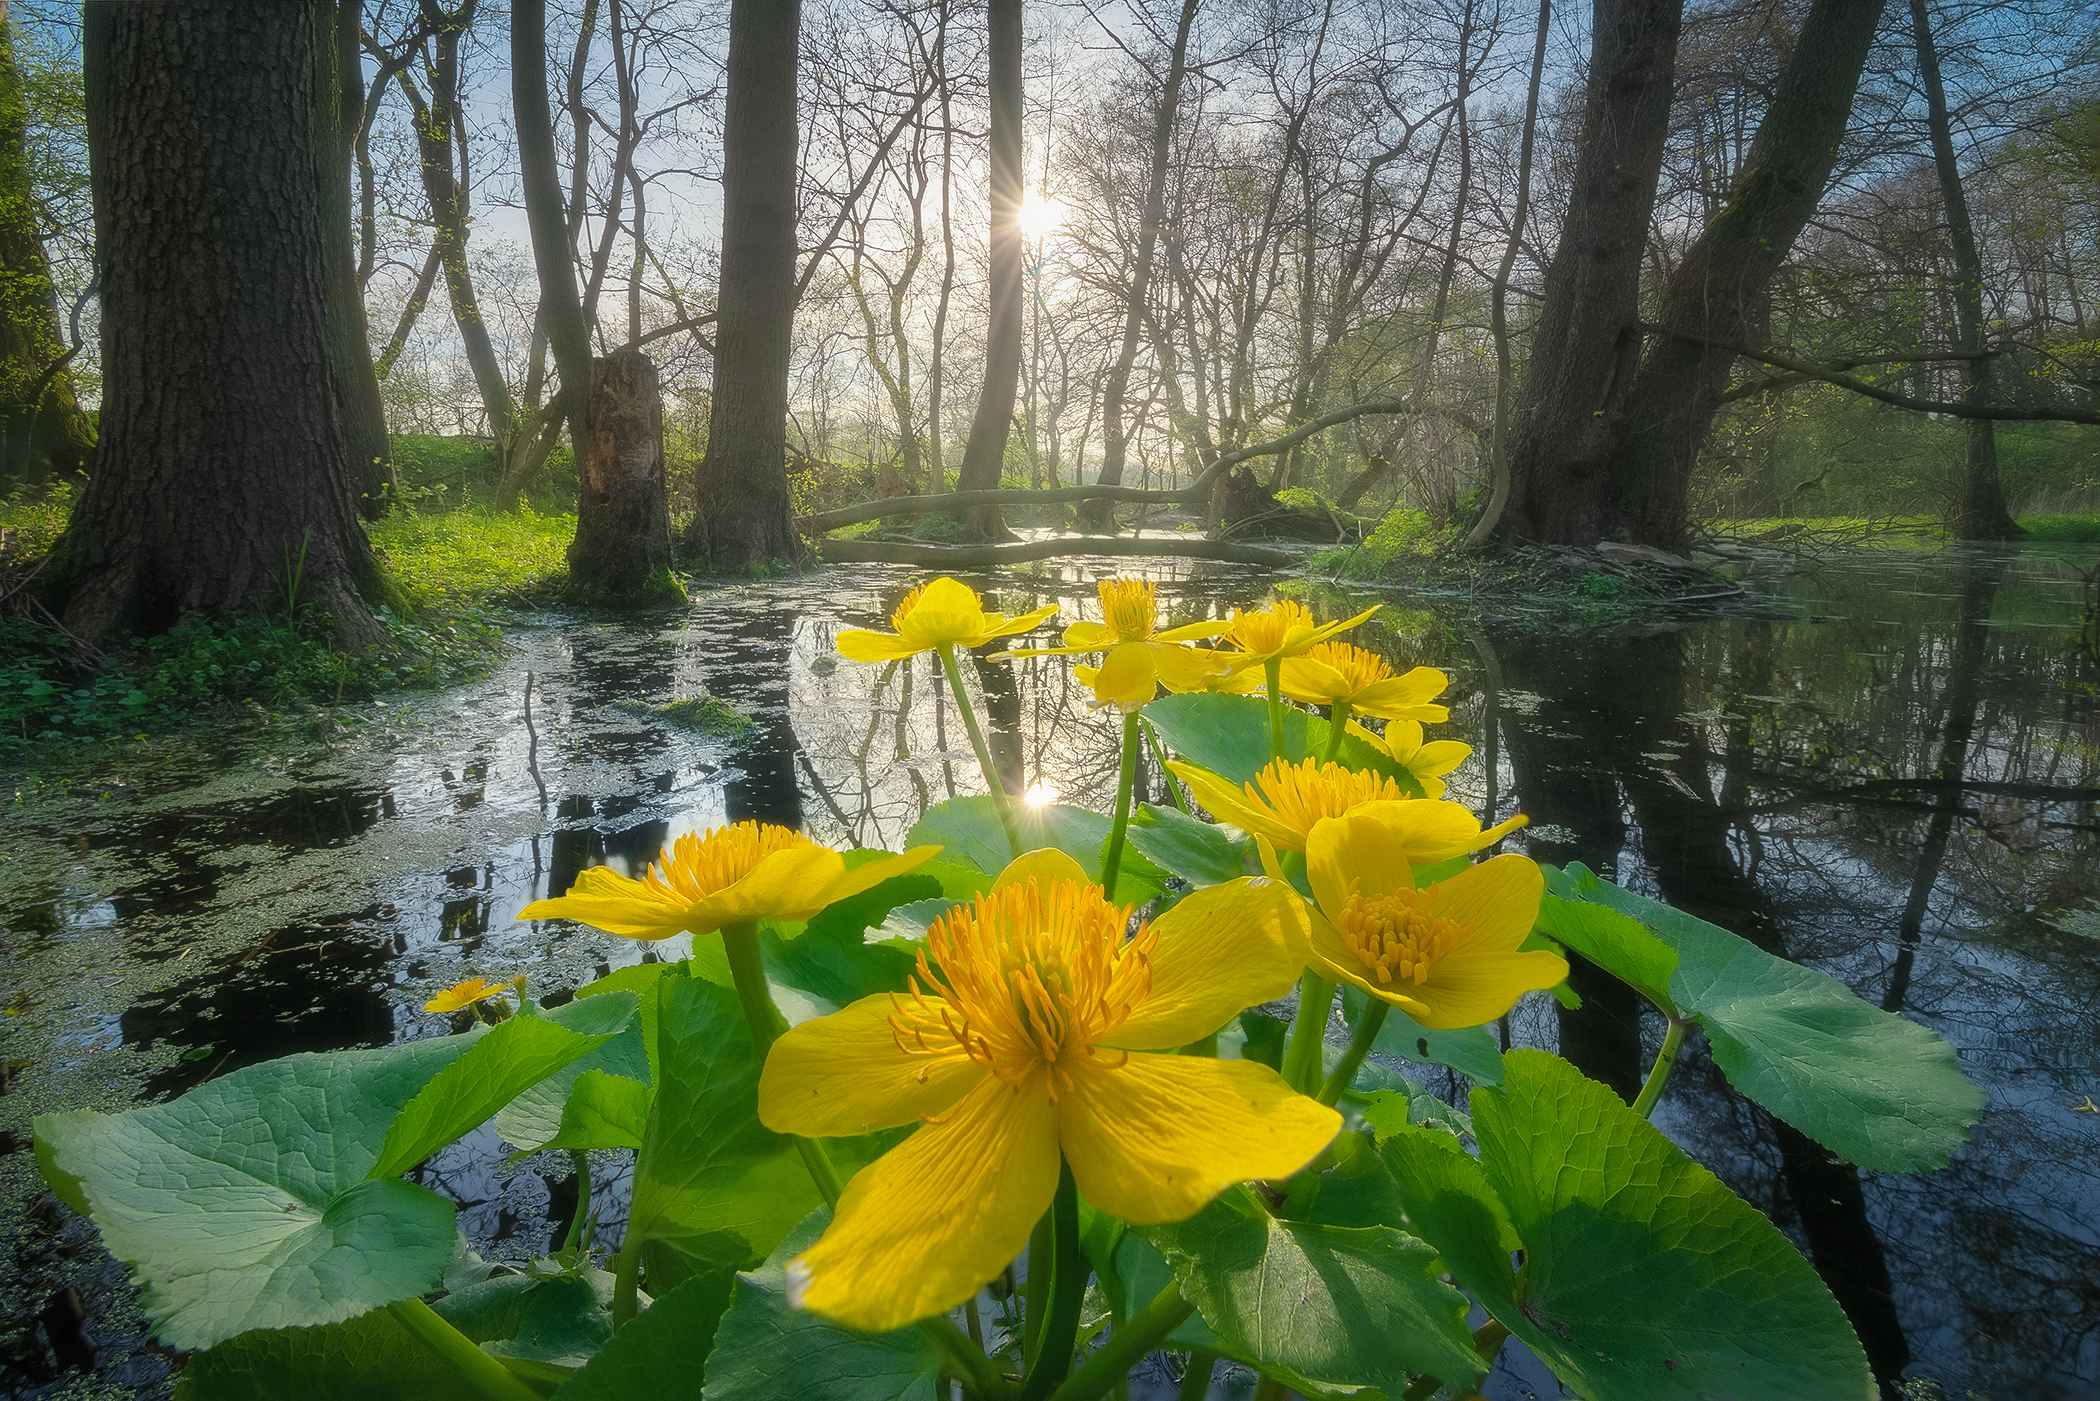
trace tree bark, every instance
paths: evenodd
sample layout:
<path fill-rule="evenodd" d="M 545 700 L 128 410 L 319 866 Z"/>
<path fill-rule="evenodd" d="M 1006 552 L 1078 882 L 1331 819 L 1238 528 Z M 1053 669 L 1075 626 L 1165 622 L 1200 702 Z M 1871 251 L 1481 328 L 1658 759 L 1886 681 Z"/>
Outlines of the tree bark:
<path fill-rule="evenodd" d="M 376 582 L 372 557 L 356 516 L 331 353 L 315 135 L 319 33 L 314 5 L 242 0 L 191 3 L 96 0 L 85 8 L 83 50 L 101 276 L 104 384 L 99 462 L 54 557 L 54 594 L 66 625 L 89 642 L 167 628 L 192 610 L 284 613 L 291 604 L 329 609 L 351 647 L 383 638 L 357 596 L 360 582 Z"/>
<path fill-rule="evenodd" d="M 0 452 L 0 490 L 86 471 L 95 449 L 95 430 L 79 406 L 65 365 L 70 355 L 61 334 L 48 257 L 40 236 L 27 159 L 27 107 L 13 53 L 12 28 L 0 17 L 0 434 L 4 434 L 4 452 Z"/>
<path fill-rule="evenodd" d="M 656 371 L 647 354 L 628 345 L 592 362 L 575 539 L 568 553 L 571 592 L 588 597 L 620 598 L 641 595 L 671 561 L 663 446 L 663 412 Z"/>
<path fill-rule="evenodd" d="M 389 438 L 371 350 L 352 228 L 351 174 L 363 121 L 365 94 L 360 46 L 362 13 L 361 0 L 312 0 L 320 43 L 317 47 L 317 130 L 318 184 L 331 357 L 342 402 L 345 445 L 360 514 L 374 520 L 385 513 L 395 481 Z"/>
<path fill-rule="evenodd" d="M 542 315 L 561 384 L 552 406 L 570 423 L 578 443 L 586 439 L 583 410 L 593 379 L 590 339 L 576 280 L 569 218 L 564 208 L 547 85 L 546 0 L 512 0 L 512 83 L 514 116 L 517 126 L 522 188 L 539 289 Z"/>
<path fill-rule="evenodd" d="M 1017 394 L 1023 346 L 1022 232 L 1018 218 L 1023 198 L 1022 0 L 988 0 L 990 116 L 989 265 L 990 316 L 983 384 L 958 474 L 957 491 L 990 490 L 999 482 Z M 984 539 L 1010 537 L 997 507 L 973 507 L 963 513 L 964 527 Z"/>
<path fill-rule="evenodd" d="M 1172 140 L 1185 72 L 1187 47 L 1200 0 L 1184 0 L 1154 121 L 1149 171 L 1118 353 L 1104 384 L 1102 405 L 1103 457 L 1096 484 L 1121 485 L 1128 444 L 1124 423 L 1124 404 L 1145 314 L 1160 229 L 1165 220 L 1165 190 Z M 1106 501 L 1090 504 L 1077 514 L 1083 528 L 1106 529 L 1112 521 L 1111 507 Z"/>
<path fill-rule="evenodd" d="M 684 540 L 686 549 L 718 573 L 749 573 L 798 556 L 799 544 L 792 526 L 786 472 L 786 417 L 796 268 L 797 68 L 800 0 L 732 0 L 724 136 L 723 226 L 712 400 L 706 455 L 696 468 L 697 508 Z"/>
<path fill-rule="evenodd" d="M 1982 303 L 1982 267 L 1953 146 L 1950 118 L 1926 0 L 1909 0 L 1920 71 L 1927 100 L 1930 133 L 1956 267 L 1955 298 L 1961 351 L 1983 352 L 1987 336 Z M 1993 421 L 1979 418 L 1967 420 L 1965 466 L 1954 516 L 1954 535 L 1962 540 L 2005 540 L 2025 535 L 2010 515 L 2000 484 Z M 1980 357 L 1965 362 L 1965 402 L 1978 405 L 1992 402 L 1994 373 L 1992 361 Z"/>

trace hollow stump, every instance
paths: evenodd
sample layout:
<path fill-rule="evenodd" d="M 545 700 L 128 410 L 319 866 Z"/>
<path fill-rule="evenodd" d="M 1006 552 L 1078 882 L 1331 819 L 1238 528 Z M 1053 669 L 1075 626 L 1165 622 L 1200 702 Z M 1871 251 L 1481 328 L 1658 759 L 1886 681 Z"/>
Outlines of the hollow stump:
<path fill-rule="evenodd" d="M 588 595 L 613 597 L 639 595 L 672 560 L 664 459 L 662 402 L 654 363 L 638 348 L 626 347 L 593 360 L 579 487 L 577 531 L 569 552 L 571 590 Z"/>

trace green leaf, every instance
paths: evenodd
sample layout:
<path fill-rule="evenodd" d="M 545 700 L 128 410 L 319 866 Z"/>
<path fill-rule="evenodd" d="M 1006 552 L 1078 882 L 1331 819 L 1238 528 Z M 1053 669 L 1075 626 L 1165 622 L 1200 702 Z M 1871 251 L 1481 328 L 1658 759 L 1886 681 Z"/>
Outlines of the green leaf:
<path fill-rule="evenodd" d="M 609 975 L 579 989 L 577 995 L 579 1001 L 619 991 L 632 991 L 639 999 L 638 1017 L 648 1070 L 646 1078 L 653 1085 L 656 1079 L 657 1038 L 655 1021 L 657 1004 L 652 992 L 660 977 L 676 972 L 683 975 L 685 968 L 682 960 L 678 963 L 641 963 L 614 970 Z M 718 941 L 706 940 L 698 942 L 719 946 Z"/>
<path fill-rule="evenodd" d="M 516 1014 L 489 1031 L 465 1054 L 440 1071 L 390 1124 L 381 1156 L 367 1175 L 374 1178 L 395 1177 L 492 1117 L 522 1091 L 606 1043 L 633 1019 L 638 999 L 628 991 L 578 1000 L 543 1015 Z"/>
<path fill-rule="evenodd" d="M 705 1369 L 705 1396 L 711 1401 L 934 1401 L 946 1394 L 938 1379 L 943 1355 L 924 1333 L 915 1327 L 883 1334 L 853 1333 L 788 1304 L 784 1269 L 791 1259 L 814 1244 L 830 1221 L 830 1210 L 820 1207 L 794 1229 L 758 1270 L 738 1276 L 731 1305 L 721 1319 Z"/>
<path fill-rule="evenodd" d="M 1238 784 L 1250 781 L 1270 762 L 1271 748 L 1267 705 L 1264 698 L 1213 693 L 1194 693 L 1161 698 L 1148 704 L 1144 713 L 1167 744 L 1184 759 Z M 1377 772 L 1393 779 L 1406 794 L 1422 796 L 1420 784 L 1405 766 L 1359 738 L 1345 735 L 1337 760 L 1353 770 Z M 1288 705 L 1284 709 L 1285 757 L 1295 763 L 1310 755 L 1324 755 L 1329 726 L 1325 720 Z"/>
<path fill-rule="evenodd" d="M 1245 860 L 1251 844 L 1231 841 L 1218 826 L 1196 820 L 1175 808 L 1141 804 L 1127 831 L 1127 842 L 1160 867 L 1198 887 L 1225 883 L 1248 874 Z"/>
<path fill-rule="evenodd" d="M 651 1087 L 634 1080 L 593 1069 L 578 1078 L 562 1108 L 557 1134 L 541 1147 L 558 1150 L 640 1149 L 653 1096 Z"/>
<path fill-rule="evenodd" d="M 1482 1156 L 1476 1164 L 1443 1135 L 1417 1130 L 1391 1138 L 1384 1149 L 1414 1224 L 1435 1243 L 1452 1273 L 1568 1386 L 1591 1401 L 1797 1401 L 1804 1397 L 1869 1401 L 1877 1392 L 1862 1350 L 1828 1288 L 1778 1229 L 1598 1084 L 1550 1054 L 1518 1050 L 1507 1057 L 1504 1087 L 1476 1092 L 1471 1103 Z M 1499 1229 L 1504 1214 L 1527 1259 L 1521 1297 Z"/>
<path fill-rule="evenodd" d="M 1667 1014 L 1676 1015 L 1679 1011 L 1669 992 L 1671 978 L 1680 962 L 1676 951 L 1637 920 L 1604 905 L 1550 894 L 1543 896 L 1536 929 L 1633 987 Z"/>
<path fill-rule="evenodd" d="M 554 1394 L 557 1401 L 698 1401 L 702 1395 L 700 1360 L 709 1353 L 720 1318 L 729 1304 L 734 1275 L 726 1270 L 694 1278 L 660 1297 L 618 1331 L 592 1359 Z"/>
<path fill-rule="evenodd" d="M 293 1328 L 340 1322 L 383 1304 L 420 1295 L 436 1285 L 453 1251 L 453 1206 L 425 1188 L 394 1179 L 363 1180 L 377 1161 L 390 1123 L 405 1104 L 482 1037 L 471 1033 L 374 1050 L 296 1055 L 242 1069 L 168 1103 L 110 1116 L 81 1112 L 40 1117 L 34 1128 L 54 1169 L 73 1178 L 111 1253 L 135 1266 L 145 1311 L 160 1339 L 183 1350 L 207 1348 L 250 1329 Z"/>
<path fill-rule="evenodd" d="M 1373 1045 L 1374 1052 L 1415 1062 L 1436 1064 L 1458 1070 L 1480 1084 L 1499 1085 L 1502 1073 L 1500 1045 L 1493 1029 L 1483 1026 L 1452 1030 L 1435 1030 L 1421 1026 L 1397 1007 L 1390 1007 Z M 1343 985 L 1344 1016 L 1353 1029 L 1367 1006 L 1367 995 L 1353 986 Z"/>
<path fill-rule="evenodd" d="M 1765 952 L 1727 930 L 1601 881 L 1577 863 L 1564 873 L 1574 894 L 1642 922 L 1677 953 L 1678 964 L 1668 983 L 1671 1000 L 1703 1026 L 1713 1058 L 1739 1091 L 1846 1159 L 1871 1170 L 1911 1172 L 1937 1170 L 1968 1138 L 1985 1094 L 1962 1074 L 1954 1048 L 1928 1028 L 1865 1003 L 1836 979 Z"/>
<path fill-rule="evenodd" d="M 615 1278 L 603 1270 L 592 1270 L 585 1274 L 544 1277 L 507 1272 L 451 1293 L 432 1309 L 490 1355 L 502 1359 L 511 1370 L 528 1379 L 559 1384 L 590 1359 L 613 1335 L 610 1309 Z"/>
<path fill-rule="evenodd" d="M 606 1043 L 520 1093 L 493 1117 L 497 1132 L 522 1155 L 547 1148 L 637 1147 L 641 1120 L 646 1117 L 649 1096 L 649 1049 L 644 1032 L 644 1016 L 639 1014 L 622 1031 Z M 560 1141 L 573 1112 L 577 1126 L 606 1119 L 614 1104 L 633 1106 L 632 1110 L 634 1134 L 615 1142 Z M 611 1086 L 595 1085 L 588 1103 L 571 1105 L 584 1078 L 593 1073 L 622 1083 Z M 654 993 L 642 999 L 647 1022 L 654 1024 Z"/>
<path fill-rule="evenodd" d="M 1375 1388 L 1392 1397 L 1406 1391 L 1410 1372 L 1468 1381 L 1480 1370 L 1464 1321 L 1466 1298 L 1431 1274 L 1437 1253 L 1421 1241 L 1388 1227 L 1350 1228 L 1272 1218 L 1245 1187 L 1232 1188 L 1187 1222 L 1136 1229 L 1164 1252 L 1187 1297 L 1230 1355 L 1288 1381 L 1323 1388 Z"/>
<path fill-rule="evenodd" d="M 988 794 L 952 799 L 932 807 L 907 834 L 907 846 L 942 843 L 947 861 L 966 861 L 991 875 L 1003 870 L 1012 858 L 993 800 Z M 1025 850 L 1054 847 L 1073 857 L 1090 878 L 1098 880 L 1103 870 L 1106 842 L 1112 827 L 1111 819 L 1086 809 L 1060 804 L 1022 806 L 1015 811 Z M 1113 898 L 1119 905 L 1147 901 L 1165 890 L 1166 873 L 1140 852 L 1125 850 Z"/>
<path fill-rule="evenodd" d="M 175 1386 L 174 1401 L 282 1401 L 293 1396 L 303 1401 L 370 1401 L 381 1396 L 391 1401 L 456 1401 L 461 1389 L 457 1374 L 383 1309 L 330 1326 L 246 1332 L 188 1359 Z"/>

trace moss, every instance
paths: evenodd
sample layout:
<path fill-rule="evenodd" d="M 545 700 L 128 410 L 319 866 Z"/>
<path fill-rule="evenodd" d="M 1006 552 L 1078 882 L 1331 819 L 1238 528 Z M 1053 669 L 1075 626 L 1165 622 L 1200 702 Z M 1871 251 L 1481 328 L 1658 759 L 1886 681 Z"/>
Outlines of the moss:
<path fill-rule="evenodd" d="M 727 703 L 713 697 L 696 697 L 647 708 L 647 713 L 655 715 L 671 725 L 696 733 L 724 739 L 738 738 L 753 732 L 756 727 L 751 718 Z"/>
<path fill-rule="evenodd" d="M 921 517 L 913 534 L 915 539 L 946 544 L 975 543 L 975 538 L 964 525 L 945 515 L 931 514 Z"/>
<path fill-rule="evenodd" d="M 2100 542 L 2100 516 L 2063 515 L 2059 514 L 2024 518 L 2017 523 L 2027 531 L 2029 541 L 2039 543 L 2089 543 Z"/>

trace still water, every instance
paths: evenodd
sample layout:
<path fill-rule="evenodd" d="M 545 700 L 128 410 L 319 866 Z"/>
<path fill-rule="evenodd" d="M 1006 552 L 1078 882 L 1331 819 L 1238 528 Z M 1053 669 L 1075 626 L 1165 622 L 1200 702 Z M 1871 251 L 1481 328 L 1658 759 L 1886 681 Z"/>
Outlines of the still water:
<path fill-rule="evenodd" d="M 1655 1121 L 1802 1244 L 1854 1321 L 1878 1374 L 1923 1396 L 2100 1397 L 2099 1075 L 2100 871 L 2100 670 L 2086 650 L 2086 551 L 1852 551 L 1801 568 L 1748 562 L 1750 593 L 1726 615 L 1617 621 L 1397 592 L 1357 642 L 1452 674 L 1450 737 L 1475 746 L 1449 794 L 1494 817 L 1523 811 L 1532 823 L 1511 845 L 1549 862 L 1576 860 L 1831 975 L 1947 1036 L 1990 1097 L 1973 1142 L 1928 1178 L 1856 1173 L 1731 1092 L 1694 1043 Z M 830 642 L 843 627 L 879 625 L 915 576 L 873 566 L 704 596 L 688 610 L 620 621 L 544 615 L 510 633 L 516 651 L 490 676 L 446 693 L 105 752 L 89 766 L 13 779 L 0 833 L 0 1395 L 165 1396 L 171 1361 L 147 1342 L 123 1272 L 37 1182 L 27 1121 L 59 1107 L 125 1108 L 278 1055 L 446 1033 L 422 1001 L 461 977 L 525 975 L 556 992 L 662 950 L 515 913 L 602 862 L 636 874 L 670 837 L 748 816 L 803 825 L 825 842 L 896 847 L 925 807 L 982 785 L 937 667 L 840 662 Z M 1104 810 L 1116 780 L 1116 731 L 1052 659 L 968 668 L 1010 783 Z M 462 1227 L 491 1258 L 527 1259 L 566 1229 L 576 1184 L 555 1154 L 511 1164 L 489 1129 L 427 1164 L 422 1180 L 460 1202 Z M 1576 969 L 1580 1012 L 1535 995 L 1510 1018 L 1511 1041 L 1557 1050 L 1630 1097 L 1662 1035 L 1618 984 Z M 1322 586 L 1242 567 L 1162 561 L 1149 571 L 1183 622 L 1294 590 L 1326 614 L 1361 605 Z M 1054 563 L 970 579 L 1013 611 L 1056 599 L 1067 623 L 1091 612 L 1107 562 Z M 660 707 L 713 695 L 756 721 L 740 739 L 687 731 Z M 1557 1397 L 1559 1388 L 1512 1344 L 1484 1394 Z M 1406 1067 L 1438 1094 L 1460 1095 L 1448 1071 Z M 599 1199 L 617 1212 L 625 1186 L 615 1178 Z"/>

